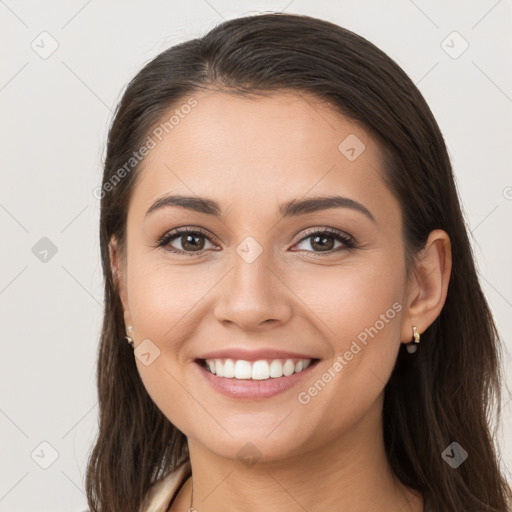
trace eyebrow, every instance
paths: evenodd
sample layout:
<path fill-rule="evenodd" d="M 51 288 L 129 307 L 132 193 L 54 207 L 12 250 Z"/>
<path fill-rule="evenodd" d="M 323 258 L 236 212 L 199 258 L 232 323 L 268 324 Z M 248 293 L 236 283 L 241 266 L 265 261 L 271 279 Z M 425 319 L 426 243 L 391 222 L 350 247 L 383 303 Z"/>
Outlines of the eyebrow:
<path fill-rule="evenodd" d="M 284 217 L 290 217 L 297 216 L 323 210 L 335 208 L 348 208 L 360 212 L 369 218 L 372 222 L 377 223 L 371 212 L 364 206 L 360 203 L 350 198 L 335 195 L 333 196 L 322 196 L 310 198 L 302 200 L 294 199 L 280 205 L 279 210 L 280 214 Z M 162 208 L 171 206 L 183 208 L 221 218 L 221 208 L 217 202 L 207 198 L 196 196 L 170 195 L 166 195 L 156 200 L 146 212 L 146 217 L 155 211 Z"/>

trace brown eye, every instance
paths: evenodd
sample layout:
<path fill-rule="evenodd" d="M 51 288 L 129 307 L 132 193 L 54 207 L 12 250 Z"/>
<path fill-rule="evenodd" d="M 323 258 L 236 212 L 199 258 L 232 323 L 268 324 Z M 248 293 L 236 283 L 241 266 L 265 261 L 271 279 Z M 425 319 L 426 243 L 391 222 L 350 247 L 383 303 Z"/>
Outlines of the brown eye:
<path fill-rule="evenodd" d="M 207 244 L 209 243 L 214 247 L 209 237 L 204 233 L 196 229 L 181 229 L 176 231 L 168 233 L 161 238 L 157 243 L 157 247 L 161 247 L 170 252 L 192 255 L 201 253 L 207 250 L 208 248 Z"/>
<path fill-rule="evenodd" d="M 192 234 L 183 234 L 173 238 L 172 241 L 179 240 L 184 251 L 199 251 L 203 250 L 205 245 L 204 238 L 202 235 Z"/>
<path fill-rule="evenodd" d="M 339 252 L 346 249 L 354 248 L 355 244 L 352 238 L 339 231 L 328 229 L 330 230 L 316 231 L 311 232 L 298 243 L 306 246 L 298 250 L 303 250 L 320 254 L 323 253 L 330 254 Z M 339 246 L 336 246 L 336 242 L 338 242 Z"/>

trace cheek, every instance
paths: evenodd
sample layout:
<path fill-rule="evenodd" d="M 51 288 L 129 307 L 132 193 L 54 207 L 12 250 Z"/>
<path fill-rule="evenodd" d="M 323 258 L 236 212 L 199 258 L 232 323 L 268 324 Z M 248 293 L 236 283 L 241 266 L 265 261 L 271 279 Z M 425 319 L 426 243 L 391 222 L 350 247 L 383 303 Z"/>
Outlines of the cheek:
<path fill-rule="evenodd" d="M 180 330 L 184 319 L 191 313 L 196 305 L 200 303 L 201 299 L 214 284 L 215 280 L 211 272 L 202 273 L 188 265 L 178 266 L 172 266 L 167 263 L 149 261 L 148 257 L 146 263 L 141 259 L 133 261 L 133 271 L 129 277 L 128 285 L 129 295 L 129 308 L 138 336 L 153 339 L 159 342 L 170 341 L 173 337 L 170 332 Z"/>
<path fill-rule="evenodd" d="M 339 396 L 344 396 L 347 403 L 352 403 L 352 412 L 362 411 L 379 395 L 391 375 L 400 345 L 403 278 L 400 262 L 380 252 L 376 251 L 365 259 L 348 261 L 337 269 L 326 269 L 323 275 L 317 272 L 313 274 L 304 273 L 299 281 L 301 288 L 295 291 L 314 314 L 309 316 L 316 323 L 323 339 L 327 342 L 330 352 L 329 363 L 336 361 L 340 364 L 330 372 L 337 377 L 332 378 L 333 385 L 324 396 L 327 401 L 337 403 Z"/>
<path fill-rule="evenodd" d="M 323 277 L 318 274 L 308 277 L 303 274 L 300 288 L 297 293 L 314 313 L 309 316 L 316 324 L 330 351 L 330 357 L 325 363 L 322 374 L 317 376 L 323 383 L 316 381 L 307 382 L 302 390 L 301 401 L 311 413 L 311 418 L 323 416 L 321 411 L 330 411 L 329 420 L 323 427 L 325 436 L 337 436 L 340 428 L 347 428 L 365 414 L 381 394 L 393 370 L 400 344 L 402 298 L 400 294 L 402 279 L 397 262 L 384 265 L 368 261 L 364 264 L 340 266 L 338 270 L 332 269 Z"/>
<path fill-rule="evenodd" d="M 348 350 L 351 340 L 360 340 L 363 344 L 366 339 L 380 339 L 384 343 L 395 335 L 399 336 L 400 328 L 399 314 L 401 310 L 403 280 L 400 269 L 396 264 L 385 265 L 376 261 L 363 263 L 354 261 L 336 268 L 332 267 L 312 272 L 303 272 L 299 278 L 295 280 L 294 290 L 304 303 L 317 317 L 320 328 L 337 352 Z"/>
<path fill-rule="evenodd" d="M 179 268 L 142 258 L 132 258 L 132 272 L 128 279 L 129 307 L 136 333 L 138 343 L 145 343 L 151 353 L 149 365 L 144 362 L 144 353 L 140 352 L 140 357 L 136 357 L 136 363 L 139 374 L 146 390 L 153 401 L 166 417 L 180 430 L 188 432 L 194 429 L 191 425 L 194 417 L 202 417 L 203 412 L 187 390 L 188 386 L 184 385 L 188 368 L 182 363 L 185 359 L 184 349 L 193 332 L 194 308 L 206 292 L 206 283 L 193 271 L 191 266 Z M 209 282 L 212 277 L 204 276 Z M 145 341 L 150 340 L 154 345 Z"/>

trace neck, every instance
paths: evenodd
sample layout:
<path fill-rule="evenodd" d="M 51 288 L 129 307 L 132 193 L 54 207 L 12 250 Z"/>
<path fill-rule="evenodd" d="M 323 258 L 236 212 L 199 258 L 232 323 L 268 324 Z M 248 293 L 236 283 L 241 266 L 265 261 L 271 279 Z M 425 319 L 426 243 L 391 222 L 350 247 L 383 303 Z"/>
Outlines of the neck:
<path fill-rule="evenodd" d="M 411 512 L 423 512 L 423 500 L 420 494 L 405 487 L 394 475 L 389 465 L 385 454 L 380 415 L 375 416 L 376 409 L 343 434 L 309 451 L 282 460 L 262 460 L 249 467 L 236 460 L 221 457 L 189 438 L 189 448 L 193 477 L 185 485 L 176 504 L 180 506 L 171 510 L 188 510 L 193 491 L 193 508 L 200 512 L 233 512 L 241 510 L 248 512 L 294 510 L 308 510 L 365 512 L 369 510 Z"/>

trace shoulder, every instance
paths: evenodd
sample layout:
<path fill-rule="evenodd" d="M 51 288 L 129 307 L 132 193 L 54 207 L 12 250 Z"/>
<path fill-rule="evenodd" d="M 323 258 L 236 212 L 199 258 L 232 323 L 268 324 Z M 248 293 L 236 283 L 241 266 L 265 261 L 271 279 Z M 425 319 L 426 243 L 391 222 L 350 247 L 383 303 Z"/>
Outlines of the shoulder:
<path fill-rule="evenodd" d="M 153 485 L 149 490 L 146 499 L 146 505 L 142 512 L 165 512 L 167 511 L 172 500 L 175 496 L 182 483 L 190 476 L 191 472 L 190 462 L 188 460 L 179 466 L 173 471 L 157 481 Z"/>

